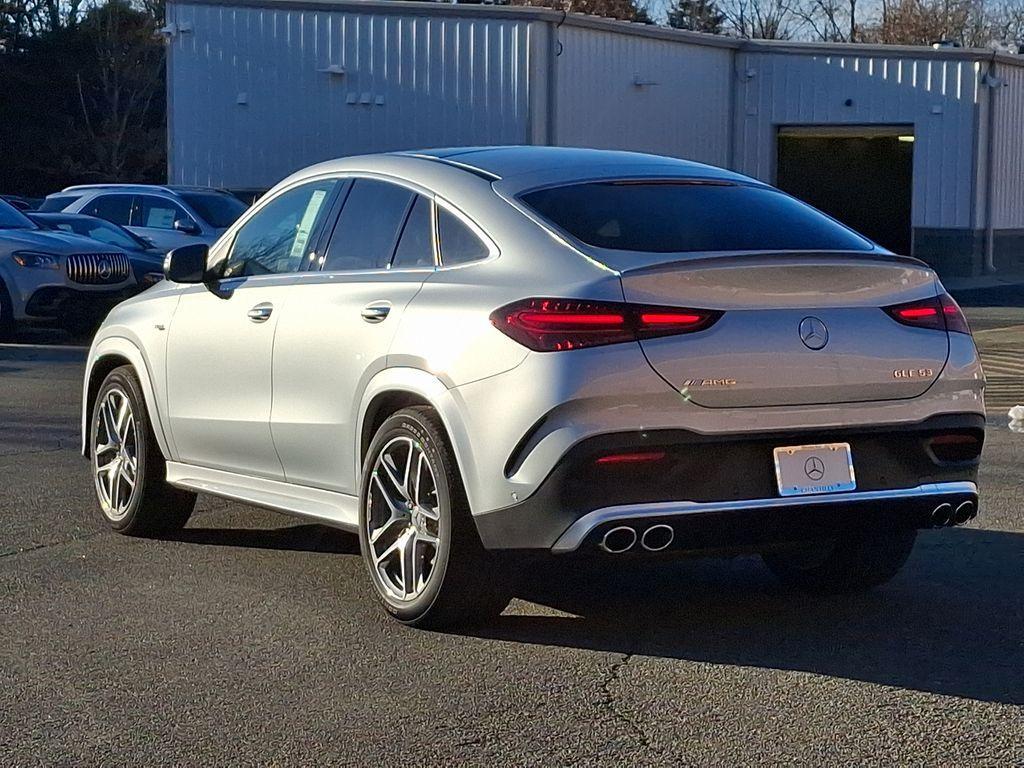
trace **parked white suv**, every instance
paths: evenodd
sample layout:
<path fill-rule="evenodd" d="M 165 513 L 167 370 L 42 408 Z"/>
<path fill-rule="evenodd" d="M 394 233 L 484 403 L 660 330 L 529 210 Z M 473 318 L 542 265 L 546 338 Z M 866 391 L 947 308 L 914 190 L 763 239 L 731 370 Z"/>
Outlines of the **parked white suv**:
<path fill-rule="evenodd" d="M 122 249 L 82 236 L 43 229 L 5 201 L 0 200 L 0 332 L 10 332 L 17 324 L 34 320 L 57 320 L 65 328 L 75 334 L 84 332 L 95 325 L 111 306 L 135 291 L 136 285 L 128 256 Z"/>
<path fill-rule="evenodd" d="M 78 213 L 95 216 L 115 223 L 152 242 L 154 246 L 165 251 L 180 246 L 197 243 L 211 244 L 248 208 L 243 202 L 225 191 L 201 187 L 108 184 L 72 186 L 47 197 L 40 207 L 39 212 L 55 212 Z"/>

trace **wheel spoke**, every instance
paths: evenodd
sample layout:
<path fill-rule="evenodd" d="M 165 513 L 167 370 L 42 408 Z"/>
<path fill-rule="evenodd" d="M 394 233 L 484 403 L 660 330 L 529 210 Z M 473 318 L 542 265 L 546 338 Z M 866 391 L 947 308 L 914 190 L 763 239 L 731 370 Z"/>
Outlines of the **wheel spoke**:
<path fill-rule="evenodd" d="M 389 508 L 392 517 L 399 515 L 401 512 L 401 508 L 396 500 L 393 499 L 385 487 L 379 475 L 376 471 L 372 475 L 373 479 L 385 500 Z"/>
<path fill-rule="evenodd" d="M 404 522 L 403 518 L 393 513 L 386 522 L 380 527 L 373 531 L 370 535 L 370 540 L 371 544 L 375 544 L 384 534 L 393 528 L 396 524 Z"/>
<path fill-rule="evenodd" d="M 135 485 L 135 476 L 134 472 L 129 470 L 129 464 L 126 462 L 122 462 L 119 472 L 121 478 L 133 489 Z"/>
<path fill-rule="evenodd" d="M 98 476 L 104 476 L 108 475 L 111 471 L 118 463 L 118 459 L 115 458 L 103 465 L 97 467 L 95 471 Z"/>
<path fill-rule="evenodd" d="M 110 505 L 113 512 L 118 512 L 120 507 L 120 466 L 116 469 L 108 473 L 108 477 L 110 488 Z"/>
<path fill-rule="evenodd" d="M 408 501 L 409 497 L 408 492 L 404 485 L 399 481 L 396 473 L 398 468 L 393 465 L 393 458 L 388 454 L 383 454 L 379 463 L 384 470 L 388 478 L 395 488 L 404 499 Z"/>
<path fill-rule="evenodd" d="M 109 395 L 100 406 L 100 411 L 105 432 L 107 443 L 116 444 L 118 440 L 118 434 L 112 410 L 113 404 Z"/>
<path fill-rule="evenodd" d="M 419 576 L 418 559 L 416 555 L 416 533 L 411 531 L 404 539 L 404 543 L 401 552 L 401 571 L 402 586 L 405 597 L 413 595 L 419 590 Z"/>
<path fill-rule="evenodd" d="M 129 410 L 125 418 L 118 436 L 122 446 L 127 445 L 128 438 L 134 428 L 134 417 L 130 410 Z M 125 401 L 127 404 L 127 399 Z"/>

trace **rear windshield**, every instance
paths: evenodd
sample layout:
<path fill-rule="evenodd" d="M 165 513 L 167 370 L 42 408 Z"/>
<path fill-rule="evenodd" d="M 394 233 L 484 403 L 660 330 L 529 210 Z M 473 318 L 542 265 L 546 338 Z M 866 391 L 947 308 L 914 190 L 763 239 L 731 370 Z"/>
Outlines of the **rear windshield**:
<path fill-rule="evenodd" d="M 231 195 L 216 193 L 187 193 L 178 193 L 207 223 L 216 228 L 227 228 L 248 208 L 243 202 Z"/>
<path fill-rule="evenodd" d="M 873 250 L 870 242 L 811 207 L 775 189 L 725 182 L 686 181 L 613 181 L 576 184 L 539 190 L 521 196 L 523 202 L 583 243 L 602 248 L 650 253 L 801 250 Z"/>
<path fill-rule="evenodd" d="M 62 211 L 73 202 L 81 197 L 81 195 L 68 194 L 68 195 L 57 194 L 48 196 L 42 203 L 37 210 L 37 212 L 57 212 Z"/>

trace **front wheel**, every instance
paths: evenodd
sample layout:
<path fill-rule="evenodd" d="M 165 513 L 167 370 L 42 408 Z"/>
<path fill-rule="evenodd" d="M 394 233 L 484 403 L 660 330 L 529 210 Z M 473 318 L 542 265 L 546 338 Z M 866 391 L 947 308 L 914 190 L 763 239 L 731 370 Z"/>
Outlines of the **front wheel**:
<path fill-rule="evenodd" d="M 914 530 L 872 534 L 864 534 L 847 537 L 825 544 L 816 544 L 763 553 L 762 558 L 767 566 L 784 584 L 807 592 L 829 594 L 865 591 L 889 581 L 905 564 L 913 548 L 918 533 Z"/>
<path fill-rule="evenodd" d="M 434 410 L 424 407 L 406 408 L 387 419 L 373 438 L 365 460 L 361 485 L 359 525 L 361 552 L 375 592 L 387 613 L 401 622 L 421 627 L 438 628 L 477 623 L 500 614 L 511 598 L 506 579 L 494 557 L 482 548 L 471 516 L 458 468 L 443 426 Z"/>
<path fill-rule="evenodd" d="M 141 387 L 131 366 L 121 366 L 111 371 L 100 386 L 93 409 L 90 431 L 90 444 L 94 485 L 101 512 L 112 529 L 128 535 L 156 535 L 177 531 L 187 523 L 195 504 L 196 494 L 170 486 L 166 481 L 166 464 L 152 430 Z"/>

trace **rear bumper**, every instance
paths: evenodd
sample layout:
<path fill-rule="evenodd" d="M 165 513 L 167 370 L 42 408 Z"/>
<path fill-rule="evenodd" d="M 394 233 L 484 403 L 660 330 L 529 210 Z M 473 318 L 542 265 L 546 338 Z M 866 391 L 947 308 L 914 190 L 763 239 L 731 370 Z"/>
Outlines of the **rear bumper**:
<path fill-rule="evenodd" d="M 959 461 L 940 461 L 930 446 L 936 435 L 972 435 L 979 451 L 984 439 L 984 419 L 976 413 L 935 416 L 915 424 L 823 430 L 819 429 L 739 435 L 704 435 L 680 430 L 616 433 L 585 440 L 566 453 L 532 495 L 519 503 L 474 517 L 483 545 L 491 549 L 534 549 L 570 551 L 577 547 L 564 544 L 597 529 L 603 530 L 607 518 L 620 519 L 658 517 L 685 518 L 688 536 L 676 535 L 677 542 L 688 541 L 691 549 L 741 546 L 816 539 L 852 527 L 928 527 L 936 495 L 951 495 L 954 508 L 970 497 L 976 504 L 979 456 Z M 778 446 L 828 443 L 849 442 L 858 486 L 852 493 L 780 498 L 774 472 L 773 449 Z M 596 460 L 611 453 L 655 450 L 665 458 L 648 464 L 599 465 Z"/>
<path fill-rule="evenodd" d="M 636 541 L 629 549 L 669 550 L 693 550 L 749 548 L 829 538 L 858 530 L 893 530 L 933 526 L 937 509 L 944 520 L 964 523 L 976 514 L 978 502 L 977 485 L 971 481 L 922 485 L 906 489 L 844 493 L 835 495 L 761 499 L 717 503 L 671 502 L 647 505 L 628 505 L 599 509 L 580 518 L 562 534 L 551 548 L 554 554 L 601 548 L 606 535 L 617 528 L 625 527 L 635 534 Z M 672 533 L 652 532 L 647 542 L 644 534 L 657 526 L 670 528 Z M 958 509 L 962 518 L 955 518 Z"/>

